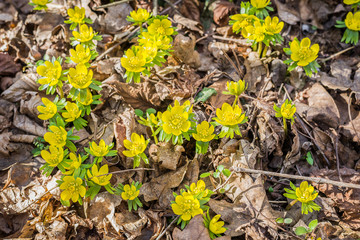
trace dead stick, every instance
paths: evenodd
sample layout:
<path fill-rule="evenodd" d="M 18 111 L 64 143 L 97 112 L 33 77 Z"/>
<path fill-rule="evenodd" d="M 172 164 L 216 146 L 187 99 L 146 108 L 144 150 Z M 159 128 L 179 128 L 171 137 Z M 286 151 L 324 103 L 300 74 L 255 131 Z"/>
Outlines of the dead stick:
<path fill-rule="evenodd" d="M 329 57 L 324 59 L 320 59 L 321 62 L 325 62 L 334 58 L 337 56 L 338 56 L 348 51 L 353 49 L 354 47 L 355 49 L 355 46 L 351 46 L 353 47 L 350 47 L 334 54 Z"/>
<path fill-rule="evenodd" d="M 136 171 L 144 171 L 142 170 L 146 171 L 144 170 L 149 171 L 153 171 L 156 169 L 146 168 L 137 168 L 133 169 L 128 169 L 116 171 L 107 173 L 108 174 L 97 175 L 99 176 L 93 176 L 95 177 L 99 177 L 111 174 L 118 174 L 127 172 Z M 92 176 L 90 179 L 89 177 L 89 180 L 93 178 Z"/>
<path fill-rule="evenodd" d="M 162 233 L 160 233 L 158 237 L 157 236 L 156 240 L 160 240 L 161 238 L 172 225 L 175 221 L 177 221 L 180 216 L 178 215 L 165 229 Z"/>
<path fill-rule="evenodd" d="M 20 213 L 28 208 L 33 204 L 38 201 L 44 196 L 48 193 L 57 188 L 59 186 L 56 186 L 47 191 L 39 197 L 34 200 L 28 205 L 24 208 L 17 212 L 18 213 Z"/>
<path fill-rule="evenodd" d="M 99 9 L 106 8 L 118 5 L 124 3 L 131 1 L 133 0 L 122 0 L 120 1 L 114 2 L 107 4 L 99 6 L 94 8 L 95 10 Z"/>
<path fill-rule="evenodd" d="M 340 187 L 346 187 L 351 188 L 360 189 L 360 185 L 359 184 L 355 184 L 330 180 L 331 179 L 312 177 L 301 176 L 295 175 L 285 174 L 267 171 L 253 169 L 249 169 L 237 167 L 230 168 L 236 172 L 240 172 L 257 174 L 261 174 L 265 175 L 274 176 L 285 178 L 295 179 L 300 180 L 304 180 L 317 183 L 320 184 L 329 184 Z"/>

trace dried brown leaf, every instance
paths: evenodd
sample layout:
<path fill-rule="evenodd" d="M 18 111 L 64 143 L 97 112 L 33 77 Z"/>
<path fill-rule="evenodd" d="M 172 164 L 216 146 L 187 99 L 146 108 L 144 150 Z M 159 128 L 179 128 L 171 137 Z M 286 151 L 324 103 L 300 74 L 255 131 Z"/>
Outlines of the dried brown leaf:
<path fill-rule="evenodd" d="M 200 14 L 201 16 L 200 9 L 200 5 L 198 0 L 183 0 L 180 9 L 180 13 L 185 17 L 191 19 L 200 23 Z"/>
<path fill-rule="evenodd" d="M 181 155 L 185 150 L 183 146 L 179 145 L 175 145 L 175 146 L 169 142 L 160 142 L 158 145 L 152 144 L 149 149 L 149 154 L 152 158 L 154 162 L 160 165 L 161 167 L 172 170 L 176 170 L 177 165 Z"/>
<path fill-rule="evenodd" d="M 232 11 L 235 10 L 236 7 L 234 3 L 232 2 L 225 1 L 221 1 L 217 3 L 213 13 L 213 19 L 215 23 L 221 26 L 223 26 L 228 25 L 229 21 L 229 16 Z"/>
<path fill-rule="evenodd" d="M 209 240 L 211 239 L 209 235 L 208 229 L 205 227 L 203 222 L 204 220 L 202 216 L 203 215 L 198 215 L 191 219 L 191 220 L 182 232 L 179 228 L 175 228 L 173 231 L 172 236 L 174 240 L 187 240 L 191 239 L 204 240 Z"/>
<path fill-rule="evenodd" d="M 14 57 L 11 56 L 7 54 L 0 54 L 0 76 L 6 76 L 13 75 L 21 70 L 21 65 L 14 62 Z"/>

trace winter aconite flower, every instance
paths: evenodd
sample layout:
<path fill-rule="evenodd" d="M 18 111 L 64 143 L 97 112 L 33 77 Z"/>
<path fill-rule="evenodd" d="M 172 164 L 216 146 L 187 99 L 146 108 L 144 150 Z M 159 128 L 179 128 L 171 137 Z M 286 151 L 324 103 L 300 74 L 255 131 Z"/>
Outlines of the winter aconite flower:
<path fill-rule="evenodd" d="M 252 0 L 250 1 L 252 6 L 259 9 L 264 8 L 269 5 L 270 1 L 271 0 Z"/>
<path fill-rule="evenodd" d="M 164 35 L 168 36 L 173 34 L 175 29 L 171 28 L 171 21 L 170 21 L 167 19 L 156 19 L 149 25 L 148 30 L 148 32 L 152 35 L 158 35 L 156 34 Z"/>
<path fill-rule="evenodd" d="M 360 3 L 360 0 L 344 0 L 344 4 L 351 5 L 355 4 Z"/>
<path fill-rule="evenodd" d="M 121 64 L 127 71 L 132 72 L 141 72 L 145 70 L 146 59 L 146 55 L 144 51 L 140 47 L 136 46 L 135 45 L 132 49 L 128 49 L 125 53 L 125 54 L 121 59 Z"/>
<path fill-rule="evenodd" d="M 77 177 L 75 180 L 74 176 L 65 176 L 63 179 L 64 182 L 60 185 L 60 189 L 63 190 L 60 195 L 62 200 L 65 201 L 69 201 L 70 199 L 74 202 L 76 202 L 79 200 L 79 196 L 82 197 L 84 197 L 86 192 L 86 188 L 82 185 L 83 182 L 81 178 Z"/>
<path fill-rule="evenodd" d="M 46 132 L 44 136 L 45 141 L 49 143 L 51 145 L 58 147 L 63 147 L 66 143 L 67 136 L 67 132 L 64 128 L 60 126 L 61 127 L 54 126 L 50 126 L 49 128 L 51 132 Z"/>
<path fill-rule="evenodd" d="M 346 17 L 345 21 L 344 21 L 347 28 L 353 31 L 360 31 L 360 11 L 359 11 L 354 14 L 351 12 L 348 13 Z"/>
<path fill-rule="evenodd" d="M 63 112 L 62 115 L 65 119 L 66 122 L 72 122 L 79 118 L 81 114 L 81 110 L 79 108 L 76 103 L 67 102 L 66 107 L 65 105 L 66 112 Z"/>
<path fill-rule="evenodd" d="M 139 37 L 138 41 L 140 45 L 154 44 L 159 50 L 167 50 L 172 47 L 170 43 L 171 42 L 171 38 L 167 36 L 161 35 L 152 35 L 147 32 L 143 32 Z"/>
<path fill-rule="evenodd" d="M 165 111 L 162 115 L 162 121 L 164 122 L 163 126 L 163 130 L 168 134 L 172 134 L 176 136 L 180 136 L 183 132 L 187 132 L 189 129 L 191 125 L 190 121 L 188 121 L 189 113 L 185 111 L 184 111 L 183 107 L 179 106 L 174 106 L 169 110 Z"/>
<path fill-rule="evenodd" d="M 103 165 L 99 170 L 96 164 L 92 166 L 91 171 L 89 169 L 87 172 L 88 177 L 95 183 L 99 185 L 104 186 L 110 183 L 110 180 L 112 176 L 112 174 L 108 174 L 109 172 L 108 166 L 107 164 Z"/>
<path fill-rule="evenodd" d="M 224 126 L 231 126 L 244 123 L 245 118 L 246 118 L 244 113 L 242 113 L 242 111 L 238 105 L 237 104 L 234 108 L 227 103 L 224 103 L 221 108 L 222 109 L 216 109 L 216 118 L 214 118 L 215 121 L 220 124 Z"/>
<path fill-rule="evenodd" d="M 46 4 L 47 6 L 47 4 L 52 2 L 52 0 L 31 0 L 33 1 L 29 2 L 29 5 L 34 6 L 34 10 L 42 10 L 42 9 L 46 10 L 47 8 Z"/>
<path fill-rule="evenodd" d="M 128 21 L 134 22 L 134 24 L 138 25 L 143 23 L 147 21 L 150 17 L 150 13 L 145 9 L 139 8 L 136 12 L 135 10 L 131 12 L 130 13 L 130 17 L 127 18 Z"/>
<path fill-rule="evenodd" d="M 298 66 L 306 66 L 317 59 L 319 50 L 319 45 L 315 44 L 311 46 L 311 42 L 309 38 L 304 38 L 300 43 L 296 40 L 292 41 L 290 46 L 291 54 L 291 59 L 296 62 Z"/>
<path fill-rule="evenodd" d="M 198 141 L 204 142 L 208 142 L 212 140 L 215 136 L 214 131 L 214 126 L 209 124 L 207 121 L 203 121 L 202 123 L 197 125 L 196 128 L 196 133 L 193 134 L 193 138 Z"/>
<path fill-rule="evenodd" d="M 219 221 L 221 215 L 218 215 L 214 216 L 211 220 L 211 218 L 208 211 L 205 215 L 204 213 L 204 224 L 207 229 L 208 229 L 211 240 L 221 236 L 221 234 L 225 232 L 227 229 L 223 227 L 224 223 L 223 221 Z"/>
<path fill-rule="evenodd" d="M 61 76 L 62 70 L 62 68 L 59 62 L 58 61 L 54 61 L 54 63 L 53 63 L 49 61 L 45 61 L 43 65 L 38 66 L 36 70 L 39 75 L 43 77 L 38 80 L 39 83 L 44 85 L 47 84 L 50 86 L 54 86 L 57 85 Z"/>
<path fill-rule="evenodd" d="M 175 203 L 171 204 L 172 209 L 175 214 L 180 216 L 181 220 L 186 221 L 188 221 L 193 217 L 199 214 L 203 214 L 203 210 L 200 208 L 200 204 L 199 200 L 195 198 L 192 194 L 187 192 L 184 192 L 180 195 L 176 196 L 175 201 Z"/>
<path fill-rule="evenodd" d="M 226 94 L 233 95 L 238 97 L 239 96 L 247 89 L 247 85 L 244 81 L 240 79 L 238 82 L 233 81 L 229 82 L 227 82 L 227 90 L 229 91 L 224 91 L 223 94 Z"/>
<path fill-rule="evenodd" d="M 189 192 L 194 196 L 196 196 L 202 193 L 202 197 L 207 197 L 209 193 L 209 190 L 207 189 L 206 188 L 205 182 L 202 180 L 198 180 L 197 183 L 192 183 L 189 188 Z"/>
<path fill-rule="evenodd" d="M 146 148 L 148 143 L 145 139 L 143 135 L 140 136 L 136 133 L 132 133 L 131 137 L 131 141 L 127 139 L 126 138 L 123 142 L 126 149 L 129 149 L 123 151 L 123 154 L 128 157 L 133 157 L 140 154 L 144 152 Z"/>
<path fill-rule="evenodd" d="M 86 43 L 92 40 L 94 40 L 93 39 L 95 35 L 92 27 L 89 27 L 85 24 L 81 25 L 80 24 L 80 28 L 79 32 L 77 31 L 73 31 L 72 33 L 75 39 L 76 40 L 81 43 Z"/>
<path fill-rule="evenodd" d="M 121 194 L 122 199 L 125 200 L 134 200 L 139 195 L 140 191 L 141 190 L 137 190 L 137 188 L 133 185 L 126 184 L 123 189 L 124 190 Z"/>
<path fill-rule="evenodd" d="M 75 49 L 70 49 L 70 58 L 74 63 L 79 64 L 83 63 L 84 64 L 90 61 L 91 55 L 91 53 L 90 48 L 86 48 L 80 44 L 78 44 Z"/>
<path fill-rule="evenodd" d="M 272 20 L 270 16 L 269 16 L 265 18 L 265 23 L 264 23 L 267 34 L 272 35 L 277 34 L 281 32 L 284 26 L 284 22 L 279 22 L 279 18 L 277 17 L 272 18 Z"/>
<path fill-rule="evenodd" d="M 79 64 L 75 67 L 77 68 L 70 68 L 68 76 L 69 82 L 74 88 L 80 89 L 84 89 L 88 87 L 89 87 L 92 82 L 93 72 L 92 70 L 88 70 L 86 66 L 83 64 Z"/>
<path fill-rule="evenodd" d="M 63 174 L 69 175 L 73 174 L 75 170 L 79 169 L 82 163 L 82 158 L 80 154 L 77 156 L 73 153 L 71 152 L 69 155 L 70 160 L 71 160 L 68 165 L 69 166 L 65 166 L 65 167 L 68 171 Z"/>
<path fill-rule="evenodd" d="M 53 102 L 46 98 L 41 98 L 42 101 L 45 106 L 37 106 L 37 110 L 41 113 L 38 116 L 39 119 L 43 120 L 47 120 L 53 117 L 57 112 L 57 106 Z"/>
<path fill-rule="evenodd" d="M 80 8 L 76 6 L 74 7 L 76 8 L 72 9 L 71 8 L 67 10 L 68 16 L 69 14 L 69 19 L 70 21 L 75 23 L 80 24 L 84 23 L 85 13 L 85 8 Z"/>
<path fill-rule="evenodd" d="M 84 101 L 81 101 L 80 94 L 77 99 L 79 102 L 80 103 L 85 106 L 88 106 L 89 105 L 94 101 L 93 98 L 91 91 L 88 88 L 86 92 L 86 97 Z"/>
<path fill-rule="evenodd" d="M 259 21 L 259 20 L 256 16 L 252 15 L 244 14 L 237 14 L 230 16 L 231 21 L 230 22 L 230 23 L 232 26 L 233 32 L 238 33 L 241 31 L 241 32 L 244 38 L 245 37 L 248 35 L 246 31 L 246 27 L 251 26 L 255 23 L 253 22 Z"/>
<path fill-rule="evenodd" d="M 288 193 L 283 194 L 285 197 L 296 200 L 293 204 L 295 204 L 297 200 L 298 201 L 302 203 L 301 210 L 302 210 L 302 214 L 308 214 L 308 212 L 313 212 L 313 210 L 318 211 L 322 208 L 313 202 L 316 198 L 318 196 L 318 192 L 315 191 L 313 186 L 309 185 L 307 181 L 303 181 L 300 185 L 300 187 L 295 187 L 290 181 L 290 185 L 292 189 L 293 190 L 285 188 L 284 190 Z"/>
<path fill-rule="evenodd" d="M 41 157 L 48 163 L 50 167 L 55 167 L 63 161 L 64 156 L 64 152 L 62 147 L 59 148 L 51 145 L 49 147 L 49 151 L 43 150 L 41 152 Z"/>
<path fill-rule="evenodd" d="M 287 119 L 291 120 L 291 124 L 293 124 L 294 120 L 294 115 L 296 112 L 296 108 L 294 104 L 293 104 L 291 100 L 286 99 L 286 101 L 282 104 L 281 108 L 277 107 L 274 103 L 274 107 L 273 107 L 276 112 L 276 117 L 284 117 L 282 118 Z"/>
<path fill-rule="evenodd" d="M 250 25 L 246 27 L 247 37 L 249 40 L 253 40 L 256 42 L 262 42 L 265 38 L 267 32 L 265 26 L 258 21 L 254 22 L 254 25 Z"/>
<path fill-rule="evenodd" d="M 106 156 L 109 152 L 110 151 L 110 147 L 107 145 L 106 145 L 104 140 L 102 139 L 101 139 L 98 146 L 95 142 L 90 143 L 90 151 L 91 155 L 95 156 L 96 157 L 102 157 Z"/>

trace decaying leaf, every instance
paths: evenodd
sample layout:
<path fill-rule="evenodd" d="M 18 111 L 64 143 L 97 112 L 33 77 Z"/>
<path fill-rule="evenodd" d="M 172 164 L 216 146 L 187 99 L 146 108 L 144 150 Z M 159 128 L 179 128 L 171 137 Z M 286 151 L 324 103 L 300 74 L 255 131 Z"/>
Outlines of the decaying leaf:
<path fill-rule="evenodd" d="M 181 155 L 185 150 L 183 146 L 179 145 L 177 145 L 173 146 L 170 142 L 166 143 L 167 142 L 161 142 L 157 145 L 154 144 L 150 146 L 149 153 L 155 163 L 159 164 L 161 167 L 172 170 L 176 170 L 177 165 Z"/>
<path fill-rule="evenodd" d="M 179 34 L 175 37 L 173 47 L 174 52 L 173 53 L 174 57 L 179 59 L 184 63 L 194 68 L 198 68 L 201 66 L 200 57 L 199 53 L 195 50 L 196 39 L 193 36 L 187 37 L 183 35 Z"/>
<path fill-rule="evenodd" d="M 172 236 L 174 240 L 187 240 L 191 239 L 204 240 L 209 240 L 211 239 L 209 235 L 208 229 L 204 226 L 204 220 L 202 215 L 198 215 L 191 219 L 191 220 L 188 225 L 187 225 L 183 231 L 176 227 L 173 231 Z"/>
<path fill-rule="evenodd" d="M 180 8 L 180 13 L 187 18 L 191 19 L 200 23 L 200 14 L 201 16 L 200 9 L 200 5 L 198 0 L 184 0 L 181 5 Z"/>

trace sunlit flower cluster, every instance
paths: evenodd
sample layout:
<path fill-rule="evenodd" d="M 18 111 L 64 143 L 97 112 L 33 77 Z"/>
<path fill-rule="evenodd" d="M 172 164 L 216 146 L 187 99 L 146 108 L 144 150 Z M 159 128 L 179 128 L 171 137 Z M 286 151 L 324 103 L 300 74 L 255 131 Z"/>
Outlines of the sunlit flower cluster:
<path fill-rule="evenodd" d="M 149 74 L 151 68 L 155 65 L 162 66 L 162 63 L 166 61 L 164 56 L 170 55 L 170 51 L 172 39 L 172 35 L 177 34 L 171 25 L 171 21 L 168 20 L 166 16 L 161 16 L 153 17 L 146 9 L 139 9 L 136 11 L 132 11 L 127 18 L 128 21 L 132 22 L 140 28 L 140 34 L 138 40 L 138 46 L 133 46 L 125 52 L 124 56 L 121 59 L 121 65 L 126 71 L 125 75 L 127 83 L 133 81 L 139 84 L 141 74 Z M 143 25 L 148 24 L 147 31 L 143 31 Z"/>

